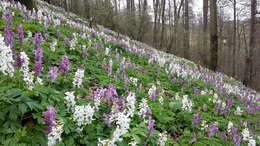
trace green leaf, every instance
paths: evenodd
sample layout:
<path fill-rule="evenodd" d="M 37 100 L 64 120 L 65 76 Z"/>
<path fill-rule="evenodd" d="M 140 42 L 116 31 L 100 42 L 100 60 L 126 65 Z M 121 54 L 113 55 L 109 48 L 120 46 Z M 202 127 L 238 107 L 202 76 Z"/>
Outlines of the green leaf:
<path fill-rule="evenodd" d="M 23 114 L 26 113 L 27 109 L 27 106 L 24 104 L 19 104 L 18 107 L 19 111 Z"/>
<path fill-rule="evenodd" d="M 39 110 L 43 108 L 37 103 L 33 101 L 31 102 L 26 102 L 26 103 L 29 107 L 31 110 L 39 111 Z"/>
<path fill-rule="evenodd" d="M 174 111 L 178 111 L 176 110 L 181 109 L 181 105 L 180 101 L 174 101 L 169 103 L 169 107 Z"/>
<path fill-rule="evenodd" d="M 17 113 L 17 109 L 16 105 L 11 105 L 9 108 L 9 116 L 10 120 L 17 120 L 17 115 L 18 117 Z"/>

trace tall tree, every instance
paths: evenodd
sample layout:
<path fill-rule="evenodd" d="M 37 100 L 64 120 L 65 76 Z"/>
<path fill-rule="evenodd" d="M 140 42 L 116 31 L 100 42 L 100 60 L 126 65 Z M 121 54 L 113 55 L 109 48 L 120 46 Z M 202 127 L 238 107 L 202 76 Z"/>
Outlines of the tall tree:
<path fill-rule="evenodd" d="M 189 0 L 185 0 L 184 5 L 185 5 L 184 10 L 184 30 L 185 28 L 184 33 L 184 57 L 187 59 L 189 59 L 190 42 L 190 34 L 189 19 Z"/>
<path fill-rule="evenodd" d="M 126 0 L 127 10 L 128 14 L 130 12 L 131 6 L 131 1 L 130 0 Z"/>
<path fill-rule="evenodd" d="M 115 13 L 117 14 L 118 12 L 118 5 L 117 0 L 114 0 Z"/>
<path fill-rule="evenodd" d="M 144 35 L 145 31 L 144 33 L 145 29 L 144 31 L 145 27 L 145 23 L 149 20 L 146 19 L 147 17 L 146 18 L 147 14 L 147 0 L 143 0 L 143 6 L 141 9 L 141 4 L 140 0 L 139 1 L 139 12 L 140 16 L 139 14 L 140 20 L 139 33 L 138 40 L 141 41 L 143 40 Z"/>
<path fill-rule="evenodd" d="M 162 49 L 164 41 L 164 37 L 165 25 L 165 0 L 162 0 L 162 7 L 161 5 L 162 11 L 161 10 L 162 14 L 162 25 L 161 23 L 162 27 L 161 35 L 160 38 L 161 36 L 160 48 Z"/>
<path fill-rule="evenodd" d="M 159 2 L 159 0 L 153 0 L 154 14 L 154 21 L 153 36 L 153 45 L 156 46 L 157 41 L 157 37 L 158 27 L 157 29 L 158 25 L 157 27 L 158 16 Z"/>
<path fill-rule="evenodd" d="M 210 0 L 210 69 L 213 69 L 211 70 L 216 71 L 217 67 L 218 59 L 218 31 L 217 14 L 217 0 Z"/>
<path fill-rule="evenodd" d="M 164 41 L 164 37 L 165 27 L 165 7 L 166 3 L 165 5 L 165 0 L 162 0 L 162 5 L 161 3 L 162 7 L 162 12 L 161 10 L 162 14 L 161 12 L 162 25 L 161 23 L 162 26 L 161 35 L 160 48 L 162 49 Z"/>
<path fill-rule="evenodd" d="M 251 12 L 250 29 L 250 33 L 249 50 L 247 52 L 246 60 L 245 75 L 244 84 L 248 86 L 252 81 L 253 77 L 253 61 L 255 49 L 257 45 L 256 36 L 256 23 L 257 5 L 257 0 L 251 0 Z"/>
<path fill-rule="evenodd" d="M 203 58 L 203 63 L 207 65 L 208 64 L 207 61 L 206 53 L 205 53 L 208 47 L 208 36 L 207 38 L 208 34 L 208 8 L 209 10 L 208 4 L 208 0 L 203 0 L 203 41 L 202 52 L 204 53 L 201 53 L 201 57 Z"/>
<path fill-rule="evenodd" d="M 172 52 L 176 53 L 177 43 L 177 32 L 178 24 L 180 17 L 181 10 L 183 6 L 184 0 L 181 0 L 179 5 L 177 4 L 177 0 L 173 0 L 174 13 L 174 17 L 173 32 L 173 36 L 171 36 L 171 40 L 168 47 L 168 52 Z M 174 49 L 173 51 L 169 50 L 172 49 L 172 45 L 174 45 Z"/>
<path fill-rule="evenodd" d="M 233 70 L 232 68 L 233 72 L 232 73 L 233 78 L 236 74 L 236 61 L 235 63 L 236 59 L 236 51 L 237 53 L 236 49 L 237 45 L 236 39 L 238 38 L 236 38 L 237 34 L 237 16 L 236 18 L 237 14 L 237 10 L 236 8 L 237 2 L 236 0 L 232 0 L 233 4 L 233 20 L 234 18 L 233 23 L 233 51 L 232 56 L 233 54 L 232 61 Z"/>

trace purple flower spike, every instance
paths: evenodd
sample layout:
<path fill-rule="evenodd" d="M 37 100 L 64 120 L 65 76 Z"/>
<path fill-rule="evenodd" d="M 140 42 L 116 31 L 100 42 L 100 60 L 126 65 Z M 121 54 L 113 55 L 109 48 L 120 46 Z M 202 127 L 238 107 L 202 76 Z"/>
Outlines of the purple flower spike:
<path fill-rule="evenodd" d="M 225 132 L 222 132 L 221 134 L 221 138 L 225 141 L 227 141 L 227 136 Z"/>
<path fill-rule="evenodd" d="M 117 94 L 117 92 L 115 86 L 111 85 L 110 84 L 106 93 L 106 98 L 109 99 L 113 100 L 114 96 L 118 95 Z"/>
<path fill-rule="evenodd" d="M 213 123 L 214 124 L 210 125 L 209 130 L 209 137 L 211 137 L 215 136 L 216 132 L 218 131 L 218 127 L 217 124 Z"/>
<path fill-rule="evenodd" d="M 237 130 L 239 130 L 235 127 L 231 127 L 231 132 L 233 136 L 237 135 Z"/>
<path fill-rule="evenodd" d="M 62 56 L 62 61 L 60 63 L 59 67 L 59 71 L 61 71 L 63 76 L 65 76 L 67 73 L 69 69 L 69 65 L 70 63 L 68 58 L 65 54 L 65 56 Z"/>
<path fill-rule="evenodd" d="M 57 68 L 59 67 L 50 67 L 49 70 L 47 77 L 47 78 L 51 78 L 52 81 L 56 80 L 58 76 L 57 74 L 59 69 Z"/>
<path fill-rule="evenodd" d="M 148 107 L 146 112 L 145 115 L 145 116 L 149 118 L 149 116 L 150 118 L 152 114 L 152 110 Z"/>
<path fill-rule="evenodd" d="M 123 111 L 125 107 L 125 98 L 123 97 L 121 98 L 117 98 L 117 101 L 116 102 L 118 106 L 118 110 L 121 111 Z"/>
<path fill-rule="evenodd" d="M 12 49 L 13 45 L 13 39 L 14 33 L 12 29 L 13 28 L 10 28 L 8 27 L 4 29 L 5 35 L 5 41 L 6 45 L 11 47 Z"/>
<path fill-rule="evenodd" d="M 52 127 L 54 126 L 56 120 L 55 119 L 56 115 L 56 111 L 54 107 L 50 106 L 52 107 L 48 107 L 48 110 L 45 112 L 43 112 L 44 118 L 45 123 L 48 125 L 48 130 L 46 131 L 48 134 L 52 131 Z"/>
<path fill-rule="evenodd" d="M 12 12 L 10 10 L 6 10 L 4 14 L 4 18 L 7 22 L 7 27 L 11 27 L 11 26 L 13 22 L 12 16 Z"/>
<path fill-rule="evenodd" d="M 151 96 L 150 97 L 151 101 L 154 101 L 156 97 L 157 93 L 156 90 L 153 90 Z"/>
<path fill-rule="evenodd" d="M 49 39 L 49 34 L 47 33 L 44 34 L 44 39 L 47 40 Z"/>
<path fill-rule="evenodd" d="M 233 103 L 233 99 L 227 99 L 227 101 L 226 102 L 228 107 L 231 107 Z"/>
<path fill-rule="evenodd" d="M 23 43 L 24 38 L 24 34 L 23 25 L 21 24 L 17 26 L 17 28 L 19 40 L 20 43 Z"/>
<path fill-rule="evenodd" d="M 242 140 L 242 136 L 235 135 L 233 138 L 233 140 L 235 144 L 235 146 L 240 146 L 241 140 Z"/>
<path fill-rule="evenodd" d="M 141 143 L 144 145 L 142 146 L 147 146 L 147 142 L 145 141 Z"/>
<path fill-rule="evenodd" d="M 36 33 L 35 36 L 34 41 L 35 49 L 40 48 L 42 41 L 42 34 L 40 33 Z"/>
<path fill-rule="evenodd" d="M 24 62 L 21 58 L 20 53 L 18 53 L 18 56 L 15 52 L 15 57 L 16 61 L 14 65 L 14 67 L 21 67 L 22 66 Z"/>
<path fill-rule="evenodd" d="M 57 32 L 57 38 L 60 42 L 61 35 L 61 31 L 59 29 Z"/>
<path fill-rule="evenodd" d="M 194 114 L 193 117 L 193 126 L 197 128 L 198 128 L 199 122 L 200 118 L 201 120 L 201 115 L 199 114 Z"/>
<path fill-rule="evenodd" d="M 192 135 L 192 143 L 197 142 L 197 138 L 195 133 L 190 134 Z"/>
<path fill-rule="evenodd" d="M 67 48 L 70 48 L 70 42 L 68 38 L 66 38 L 65 37 L 64 42 Z"/>
<path fill-rule="evenodd" d="M 35 53 L 35 66 L 34 70 L 37 76 L 41 76 L 42 74 L 42 65 L 43 61 L 42 63 L 43 53 L 41 48 L 36 48 Z"/>
<path fill-rule="evenodd" d="M 148 122 L 148 136 L 152 136 L 153 135 L 153 131 L 155 124 L 155 119 L 154 121 L 150 115 Z"/>

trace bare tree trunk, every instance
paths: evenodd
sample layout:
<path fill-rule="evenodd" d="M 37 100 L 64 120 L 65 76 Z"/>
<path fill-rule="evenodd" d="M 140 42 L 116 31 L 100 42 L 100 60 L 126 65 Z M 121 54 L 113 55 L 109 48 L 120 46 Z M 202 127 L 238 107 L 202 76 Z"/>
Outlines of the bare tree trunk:
<path fill-rule="evenodd" d="M 233 51 L 232 55 L 233 55 L 232 59 L 232 63 L 233 69 L 232 76 L 235 77 L 236 73 L 236 61 L 235 63 L 236 59 L 236 48 L 237 50 L 236 45 L 237 47 L 236 42 L 236 36 L 237 26 L 236 28 L 237 24 L 237 21 L 236 14 L 237 16 L 236 11 L 236 2 L 237 4 L 236 0 L 233 0 L 233 20 L 234 18 L 233 23 Z"/>
<path fill-rule="evenodd" d="M 251 14 L 250 31 L 250 38 L 248 54 L 247 53 L 246 62 L 245 75 L 244 84 L 248 86 L 252 82 L 253 76 L 253 59 L 256 46 L 256 34 L 255 36 L 256 30 L 256 17 L 257 9 L 256 11 L 257 5 L 257 0 L 251 0 Z"/>
<path fill-rule="evenodd" d="M 143 7 L 141 11 L 141 5 L 139 9 L 140 9 L 139 12 L 140 10 L 139 14 L 140 12 L 140 17 L 139 15 L 140 19 L 139 33 L 138 36 L 139 34 L 138 40 L 141 41 L 143 40 L 144 32 L 144 26 L 145 28 L 144 24 L 146 20 L 145 21 L 147 9 L 147 0 L 144 0 Z"/>
<path fill-rule="evenodd" d="M 130 12 L 130 8 L 131 4 L 130 5 L 130 0 L 126 0 L 127 8 L 127 12 L 129 13 Z"/>
<path fill-rule="evenodd" d="M 184 23 L 184 57 L 187 59 L 189 59 L 189 55 L 190 43 L 190 32 L 189 28 L 190 30 L 189 25 L 189 0 L 185 0 L 185 4 L 183 5 L 185 5 L 184 12 L 184 20 L 185 18 Z"/>
<path fill-rule="evenodd" d="M 131 4 L 130 2 L 131 8 L 131 9 L 132 14 L 135 10 L 135 0 L 131 0 Z"/>
<path fill-rule="evenodd" d="M 216 71 L 218 63 L 218 33 L 217 16 L 217 0 L 210 0 L 210 45 L 211 51 L 210 57 L 211 55 L 210 64 L 210 69 L 213 69 L 211 70 Z"/>
<path fill-rule="evenodd" d="M 206 50 L 208 49 L 208 45 L 207 41 L 208 37 L 207 38 L 208 34 L 208 0 L 203 0 L 203 43 L 201 56 L 203 59 L 203 64 L 208 65 L 206 54 Z"/>
<path fill-rule="evenodd" d="M 161 26 L 162 24 L 161 38 L 160 45 L 160 49 L 163 49 L 164 39 L 165 24 L 165 0 L 162 0 L 162 22 Z"/>
<path fill-rule="evenodd" d="M 118 5 L 117 0 L 114 0 L 115 9 L 115 13 L 118 14 Z"/>
<path fill-rule="evenodd" d="M 178 23 L 180 18 L 180 14 L 182 6 L 183 6 L 184 0 L 181 0 L 181 2 L 178 7 L 177 2 L 176 0 L 173 1 L 174 9 L 174 19 L 173 32 L 174 30 L 172 40 L 173 40 L 174 48 L 173 53 L 177 53 L 177 35 Z"/>
<path fill-rule="evenodd" d="M 157 38 L 157 31 L 158 33 L 157 29 L 158 30 L 157 26 L 158 12 L 159 0 L 153 0 L 154 10 L 154 22 L 153 37 L 153 44 L 156 48 Z"/>

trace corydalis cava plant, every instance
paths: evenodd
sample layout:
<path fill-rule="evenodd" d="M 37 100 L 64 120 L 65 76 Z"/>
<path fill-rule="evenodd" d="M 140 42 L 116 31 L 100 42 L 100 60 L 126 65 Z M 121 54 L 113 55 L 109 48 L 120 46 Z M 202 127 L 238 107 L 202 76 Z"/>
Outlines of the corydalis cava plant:
<path fill-rule="evenodd" d="M 46 77 L 51 79 L 51 81 L 55 81 L 57 79 L 58 75 L 59 74 L 57 74 L 59 69 L 57 68 L 59 67 L 57 67 L 53 66 L 55 67 L 51 67 L 50 66 L 49 71 L 47 75 L 48 76 Z"/>
<path fill-rule="evenodd" d="M 48 138 L 48 146 L 53 146 L 58 142 L 56 141 L 61 141 L 61 135 L 63 132 L 63 127 L 64 123 L 62 121 L 58 121 L 54 118 L 56 118 L 56 110 L 53 106 L 47 108 L 49 109 L 45 112 L 43 112 L 45 124 L 46 123 L 48 126 L 47 134 Z"/>
<path fill-rule="evenodd" d="M 7 23 L 7 27 L 11 27 L 12 23 L 13 25 L 13 20 L 12 11 L 11 11 L 7 9 L 4 14 L 4 19 L 5 19 Z"/>
<path fill-rule="evenodd" d="M 73 82 L 74 87 L 81 88 L 79 87 L 83 84 L 82 83 L 84 76 L 84 66 L 82 65 L 77 69 L 77 73 L 76 71 Z"/>
<path fill-rule="evenodd" d="M 42 60 L 43 56 L 43 52 L 41 48 L 36 48 L 35 51 L 35 65 L 34 70 L 37 76 L 40 77 L 42 74 L 42 67 L 43 61 Z"/>
<path fill-rule="evenodd" d="M 67 96 L 64 97 L 65 101 L 66 106 L 67 104 L 68 109 L 72 110 L 73 112 L 74 110 L 74 108 L 76 103 L 75 99 L 74 92 L 66 92 L 65 95 Z"/>
<path fill-rule="evenodd" d="M 12 29 L 13 28 L 10 28 L 8 27 L 4 29 L 5 35 L 5 41 L 6 45 L 11 47 L 12 49 L 13 45 L 13 41 L 14 33 Z"/>
<path fill-rule="evenodd" d="M 52 126 L 52 130 L 48 135 L 48 146 L 54 146 L 57 144 L 57 140 L 59 142 L 63 141 L 62 140 L 61 136 L 63 132 L 63 128 L 64 124 L 63 121 L 55 121 L 54 124 L 53 128 Z"/>
<path fill-rule="evenodd" d="M 91 124 L 94 119 L 93 118 L 93 114 L 94 116 L 95 109 L 89 104 L 90 105 L 75 106 L 74 112 L 73 115 L 73 119 L 76 123 L 78 127 L 77 129 L 80 133 L 82 131 L 84 126 L 88 124 Z"/>
<path fill-rule="evenodd" d="M 23 75 L 23 79 L 27 85 L 28 89 L 31 90 L 33 89 L 33 85 L 34 77 L 32 72 L 30 72 L 29 67 L 29 59 L 25 52 L 21 52 L 20 55 L 20 57 L 23 63 L 22 64 L 20 71 L 21 71 Z"/>
<path fill-rule="evenodd" d="M 127 98 L 126 108 L 124 111 L 115 113 L 111 118 L 110 120 L 114 122 L 115 121 L 117 126 L 116 127 L 115 131 L 113 132 L 112 137 L 111 139 L 101 140 L 99 138 L 99 141 L 98 146 L 105 146 L 107 145 L 112 146 L 116 146 L 116 142 L 124 140 L 120 137 L 122 136 L 128 132 L 128 130 L 130 127 L 131 118 L 133 117 L 135 109 L 135 105 L 136 99 L 135 93 L 131 92 L 130 92 Z"/>
<path fill-rule="evenodd" d="M 62 74 L 64 77 L 66 75 L 69 69 L 69 66 L 70 64 L 68 56 L 64 55 L 63 57 L 62 55 L 62 59 L 59 66 L 59 70 Z"/>
<path fill-rule="evenodd" d="M 54 107 L 48 107 L 48 110 L 45 112 L 43 112 L 44 118 L 44 120 L 48 127 L 48 130 L 46 132 L 49 134 L 52 130 L 53 126 L 54 128 L 55 123 L 56 119 L 55 121 L 56 115 L 56 111 Z"/>
<path fill-rule="evenodd" d="M 35 49 L 40 48 L 42 41 L 42 34 L 40 33 L 36 33 L 34 39 L 34 41 Z"/>
<path fill-rule="evenodd" d="M 19 39 L 19 41 L 21 44 L 24 40 L 24 34 L 23 25 L 21 24 L 17 26 L 18 35 Z"/>
<path fill-rule="evenodd" d="M 0 70 L 3 74 L 8 75 L 11 77 L 13 77 L 14 73 L 14 69 L 13 65 L 15 62 L 12 56 L 12 51 L 9 47 L 5 45 L 4 39 L 1 35 L 0 33 Z"/>

